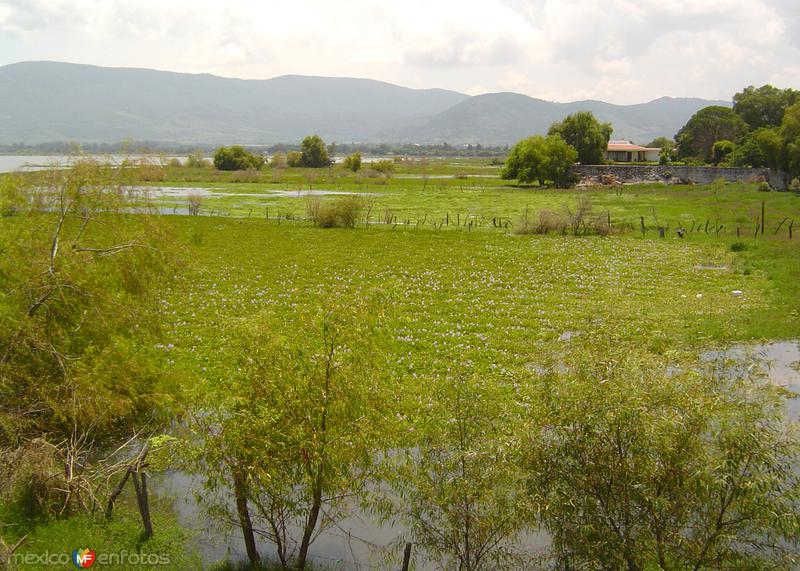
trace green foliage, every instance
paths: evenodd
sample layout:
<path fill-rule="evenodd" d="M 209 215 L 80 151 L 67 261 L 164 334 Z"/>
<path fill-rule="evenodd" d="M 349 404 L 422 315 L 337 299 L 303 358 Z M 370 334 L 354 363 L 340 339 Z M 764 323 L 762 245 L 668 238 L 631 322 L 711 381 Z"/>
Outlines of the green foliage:
<path fill-rule="evenodd" d="M 730 158 L 734 166 L 745 167 L 749 166 L 758 168 L 763 167 L 775 168 L 780 166 L 781 152 L 782 143 L 779 129 L 772 127 L 761 127 L 747 134 L 740 145 L 737 145 Z"/>
<path fill-rule="evenodd" d="M 730 249 L 733 252 L 742 252 L 748 250 L 748 247 L 746 243 L 741 241 L 736 241 L 731 244 Z"/>
<path fill-rule="evenodd" d="M 557 135 L 564 139 L 567 143 L 576 149 L 578 154 L 578 161 L 582 164 L 604 164 L 608 144 L 613 128 L 610 123 L 600 123 L 591 112 L 578 112 L 568 116 L 559 123 L 554 123 L 548 131 L 548 135 Z"/>
<path fill-rule="evenodd" d="M 552 536 L 557 559 L 576 567 L 625 569 L 790 568 L 797 564 L 795 543 L 800 535 L 800 489 L 794 468 L 800 458 L 796 427 L 786 424 L 781 389 L 759 379 L 742 377 L 742 370 L 696 372 L 696 365 L 685 363 L 678 371 L 673 364 L 630 349 L 605 346 L 591 348 L 591 355 L 604 355 L 602 361 L 572 350 L 566 370 L 555 363 L 536 385 L 533 400 L 542 403 L 546 412 L 534 421 L 529 447 L 530 492 L 541 506 L 539 517 Z M 665 376 L 670 364 L 673 374 Z"/>
<path fill-rule="evenodd" d="M 717 141 L 728 140 L 738 144 L 748 131 L 747 124 L 731 108 L 720 106 L 709 106 L 695 113 L 675 137 L 678 147 L 679 158 L 698 159 L 709 163 L 713 161 L 713 146 Z"/>
<path fill-rule="evenodd" d="M 270 167 L 279 169 L 284 168 L 288 166 L 287 162 L 287 158 L 285 154 L 279 152 L 274 154 L 271 158 L 269 162 Z"/>
<path fill-rule="evenodd" d="M 312 168 L 328 167 L 331 163 L 327 149 L 323 140 L 317 135 L 312 135 L 304 138 L 301 144 L 301 154 L 299 166 Z"/>
<path fill-rule="evenodd" d="M 675 141 L 666 137 L 661 136 L 656 138 L 646 145 L 644 147 L 651 148 L 659 148 L 663 150 L 665 149 L 671 151 L 675 149 Z"/>
<path fill-rule="evenodd" d="M 205 439 L 204 463 L 212 468 L 203 472 L 212 490 L 241 474 L 246 478 L 247 498 L 266 537 L 276 545 L 282 565 L 297 557 L 297 567 L 303 568 L 310 545 L 317 533 L 347 509 L 347 497 L 360 491 L 370 473 L 362 468 L 372 463 L 372 455 L 386 436 L 388 395 L 386 362 L 381 348 L 380 309 L 365 302 L 347 302 L 335 298 L 320 306 L 282 313 L 265 312 L 248 321 L 238 336 L 240 360 L 236 368 L 210 384 L 203 409 L 209 411 L 196 428 Z"/>
<path fill-rule="evenodd" d="M 356 152 L 346 157 L 343 162 L 343 166 L 344 168 L 353 172 L 357 172 L 361 169 L 362 161 L 362 157 L 360 152 Z"/>
<path fill-rule="evenodd" d="M 224 171 L 233 171 L 253 169 L 260 169 L 264 163 L 263 157 L 249 152 L 242 145 L 234 145 L 230 147 L 221 147 L 216 150 L 213 161 L 216 169 Z"/>
<path fill-rule="evenodd" d="M 780 89 L 768 84 L 757 88 L 750 86 L 733 96 L 733 109 L 753 130 L 765 127 L 778 127 L 782 123 L 785 110 L 800 99 L 800 91 L 792 89 Z"/>
<path fill-rule="evenodd" d="M 718 165 L 727 161 L 730 156 L 734 153 L 736 146 L 732 141 L 724 140 L 720 140 L 715 142 L 712 148 L 712 155 L 714 164 Z"/>
<path fill-rule="evenodd" d="M 289 151 L 286 155 L 286 162 L 289 167 L 297 168 L 303 166 L 302 161 L 302 153 L 298 151 Z"/>
<path fill-rule="evenodd" d="M 374 162 L 375 163 L 370 164 L 370 168 L 375 171 L 387 177 L 391 177 L 395 171 L 395 163 L 391 160 L 386 159 Z"/>
<path fill-rule="evenodd" d="M 433 390 L 422 394 L 419 403 L 410 411 L 406 421 L 418 436 L 414 447 L 386 456 L 382 472 L 389 488 L 377 502 L 376 509 L 385 521 L 401 520 L 408 531 L 398 542 L 411 541 L 441 567 L 467 570 L 524 568 L 520 553 L 515 550 L 514 540 L 525 525 L 526 507 L 523 476 L 517 468 L 519 448 L 515 444 L 525 405 L 515 397 L 513 386 L 507 379 L 491 375 L 480 377 L 476 375 L 433 381 Z"/>
<path fill-rule="evenodd" d="M 782 141 L 781 167 L 792 176 L 800 176 L 800 100 L 786 110 L 780 130 L 780 136 Z"/>
<path fill-rule="evenodd" d="M 185 168 L 192 168 L 203 169 L 208 168 L 211 164 L 208 159 L 204 157 L 203 153 L 199 151 L 188 154 L 185 164 Z"/>
<path fill-rule="evenodd" d="M 15 497 L 4 500 L 26 507 L 28 515 L 61 517 L 92 508 L 98 488 L 91 459 L 97 449 L 160 419 L 170 406 L 171 380 L 164 367 L 165 351 L 158 348 L 160 318 L 152 292 L 164 282 L 175 261 L 170 238 L 158 218 L 147 216 L 147 202 L 120 185 L 129 185 L 133 169 L 103 165 L 93 160 L 80 160 L 71 168 L 43 173 L 31 184 L 3 197 L 22 195 L 23 199 L 16 207 L 18 213 L 0 233 L 0 372 L 0 455 L 14 459 L 0 475 L 0 486 Z"/>
<path fill-rule="evenodd" d="M 331 200 L 324 200 L 318 197 L 309 201 L 307 213 L 316 227 L 327 228 L 339 227 L 344 228 L 354 228 L 358 221 L 364 208 L 364 201 L 358 196 L 353 195 Z"/>
<path fill-rule="evenodd" d="M 577 151 L 560 137 L 555 135 L 549 135 L 548 137 L 534 136 L 517 143 L 511 150 L 501 173 L 501 177 L 506 180 L 516 179 L 521 183 L 530 183 L 537 181 L 540 185 L 544 185 L 546 181 L 551 181 L 558 187 L 568 186 L 570 182 L 570 170 L 578 157 Z"/>

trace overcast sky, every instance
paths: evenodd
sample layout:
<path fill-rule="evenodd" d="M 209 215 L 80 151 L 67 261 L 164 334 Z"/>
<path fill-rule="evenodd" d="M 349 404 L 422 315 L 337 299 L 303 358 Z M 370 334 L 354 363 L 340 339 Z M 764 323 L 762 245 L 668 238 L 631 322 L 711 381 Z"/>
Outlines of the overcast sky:
<path fill-rule="evenodd" d="M 800 87 L 800 0 L 341 0 L 0 0 L 0 65 L 27 60 L 54 60 L 110 66 L 142 67 L 245 78 L 266 78 L 286 74 L 368 77 L 417 88 L 443 87 L 473 94 L 500 91 L 514 91 L 549 100 L 564 101 L 592 98 L 618 103 L 639 103 L 665 95 L 728 99 L 745 85 L 771 83 L 783 87 Z"/>

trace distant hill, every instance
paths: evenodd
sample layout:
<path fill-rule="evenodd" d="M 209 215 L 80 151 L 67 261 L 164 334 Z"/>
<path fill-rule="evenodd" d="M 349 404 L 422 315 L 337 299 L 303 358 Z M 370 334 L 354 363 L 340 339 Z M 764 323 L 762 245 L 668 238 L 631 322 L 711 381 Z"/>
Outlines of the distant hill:
<path fill-rule="evenodd" d="M 317 133 L 328 141 L 351 142 L 475 143 L 490 144 L 511 143 L 526 135 L 545 132 L 551 123 L 578 109 L 587 109 L 615 125 L 615 137 L 627 137 L 643 143 L 659 135 L 672 136 L 695 111 L 707 105 L 725 103 L 695 99 L 662 98 L 642 105 L 620 106 L 600 102 L 552 103 L 513 93 L 501 93 L 473 96 L 441 89 L 416 90 L 367 79 L 316 77 L 288 75 L 266 80 L 245 80 L 224 78 L 206 74 L 186 74 L 142 69 L 101 67 L 53 62 L 26 62 L 0 67 L 0 143 L 22 142 L 31 144 L 54 141 L 114 142 L 126 139 L 205 144 L 298 142 L 306 134 Z"/>
<path fill-rule="evenodd" d="M 632 105 L 616 105 L 594 100 L 565 103 L 549 102 L 514 93 L 494 93 L 471 97 L 432 117 L 414 121 L 400 127 L 385 131 L 380 134 L 381 138 L 401 142 L 421 142 L 428 143 L 447 142 L 451 144 L 464 143 L 501 144 L 512 143 L 531 134 L 545 134 L 551 124 L 576 111 L 591 111 L 599 120 L 611 122 L 614 127 L 614 138 L 633 140 L 643 145 L 659 136 L 673 137 L 695 112 L 709 105 L 731 105 L 730 102 L 705 100 L 694 98 L 675 98 L 663 97 L 648 103 Z"/>

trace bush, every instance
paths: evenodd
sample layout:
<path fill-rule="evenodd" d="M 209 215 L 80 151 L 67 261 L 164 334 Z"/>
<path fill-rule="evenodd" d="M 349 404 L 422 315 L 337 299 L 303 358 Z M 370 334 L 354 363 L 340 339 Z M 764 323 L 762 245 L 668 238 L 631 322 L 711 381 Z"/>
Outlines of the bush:
<path fill-rule="evenodd" d="M 307 208 L 307 213 L 313 222 L 315 227 L 328 228 L 338 227 L 345 228 L 354 228 L 364 208 L 363 200 L 359 196 L 352 195 L 327 201 L 316 198 L 309 202 Z"/>
<path fill-rule="evenodd" d="M 344 159 L 343 164 L 344 168 L 353 172 L 357 172 L 361 169 L 362 161 L 362 157 L 361 153 L 357 152 L 350 155 Z"/>
<path fill-rule="evenodd" d="M 372 164 L 372 170 L 373 170 L 387 177 L 391 177 L 395 170 L 395 166 L 393 162 L 389 160 L 382 160 L 376 162 Z"/>
<path fill-rule="evenodd" d="M 758 191 L 761 192 L 771 192 L 772 189 L 771 189 L 770 185 L 766 182 L 761 182 L 758 186 Z"/>
<path fill-rule="evenodd" d="M 254 168 L 249 168 L 249 169 L 237 171 L 233 176 L 232 179 L 233 182 L 242 183 L 248 183 L 259 182 L 261 178 L 260 171 Z"/>
<path fill-rule="evenodd" d="M 188 168 L 207 168 L 211 166 L 211 164 L 209 160 L 203 156 L 201 152 L 197 151 L 189 154 L 184 165 Z"/>
<path fill-rule="evenodd" d="M 260 169 L 264 162 L 264 158 L 251 153 L 240 145 L 235 145 L 230 147 L 222 147 L 218 148 L 214 155 L 214 165 L 217 170 L 233 171 L 237 170 Z"/>
<path fill-rule="evenodd" d="M 286 164 L 290 167 L 296 168 L 302 166 L 302 153 L 298 151 L 289 151 L 286 156 Z"/>
<path fill-rule="evenodd" d="M 269 163 L 271 168 L 285 168 L 287 165 L 287 158 L 285 154 L 281 153 L 275 153 L 271 158 Z"/>
<path fill-rule="evenodd" d="M 730 249 L 733 252 L 740 252 L 748 250 L 748 246 L 745 242 L 739 241 L 738 241 L 731 244 Z"/>
<path fill-rule="evenodd" d="M 792 192 L 800 192 L 800 179 L 796 178 L 794 178 L 791 182 L 789 188 Z"/>
<path fill-rule="evenodd" d="M 180 168 L 183 166 L 180 160 L 180 159 L 173 157 L 168 161 L 167 166 L 171 168 Z"/>

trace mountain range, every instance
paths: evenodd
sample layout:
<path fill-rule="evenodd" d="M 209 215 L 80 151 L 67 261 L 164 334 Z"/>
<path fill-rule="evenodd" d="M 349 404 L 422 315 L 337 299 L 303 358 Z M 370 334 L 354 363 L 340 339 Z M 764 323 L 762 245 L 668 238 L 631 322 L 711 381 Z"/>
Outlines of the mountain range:
<path fill-rule="evenodd" d="M 499 145 L 512 143 L 526 136 L 545 133 L 550 124 L 576 111 L 592 111 L 601 121 L 610 121 L 614 127 L 613 137 L 645 143 L 658 136 L 672 137 L 697 110 L 709 105 L 730 105 L 730 102 L 664 97 L 639 105 L 617 105 L 591 100 L 560 104 L 513 93 L 495 93 L 473 96 L 442 89 L 412 89 L 369 79 L 342 78 L 289 75 L 263 80 L 249 80 L 131 68 L 113 68 L 55 62 L 23 62 L 0 67 L 0 143 L 36 143 L 56 141 L 93 142 L 116 142 L 126 139 L 189 144 L 255 144 L 295 143 L 308 134 L 317 133 L 327 141 L 374 143 L 434 143 Z"/>

